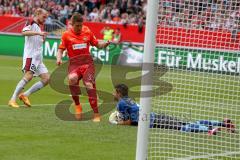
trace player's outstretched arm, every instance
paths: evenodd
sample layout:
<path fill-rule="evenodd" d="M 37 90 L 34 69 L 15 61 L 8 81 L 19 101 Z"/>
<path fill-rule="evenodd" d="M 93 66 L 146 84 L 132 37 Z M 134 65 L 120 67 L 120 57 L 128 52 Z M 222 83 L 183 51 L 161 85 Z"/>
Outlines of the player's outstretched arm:
<path fill-rule="evenodd" d="M 97 48 L 102 49 L 107 47 L 110 43 L 110 41 L 106 41 L 108 42 L 99 42 L 97 46 Z"/>
<path fill-rule="evenodd" d="M 62 63 L 62 57 L 64 50 L 62 49 L 58 49 L 57 56 L 56 55 L 57 61 L 56 59 L 56 63 L 59 67 Z"/>
<path fill-rule="evenodd" d="M 32 36 L 39 35 L 44 37 L 48 35 L 47 34 L 46 32 L 42 32 L 30 31 L 23 31 L 22 34 L 24 36 Z"/>
<path fill-rule="evenodd" d="M 124 121 L 120 121 L 116 124 L 121 125 L 131 125 L 131 120 L 128 120 Z"/>

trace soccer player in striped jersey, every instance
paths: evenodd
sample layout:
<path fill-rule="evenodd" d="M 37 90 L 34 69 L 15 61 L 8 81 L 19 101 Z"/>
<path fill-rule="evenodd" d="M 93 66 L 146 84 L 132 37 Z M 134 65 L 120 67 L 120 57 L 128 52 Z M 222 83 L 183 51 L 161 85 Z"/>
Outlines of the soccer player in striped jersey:
<path fill-rule="evenodd" d="M 43 25 L 48 15 L 48 12 L 43 9 L 39 8 L 35 10 L 33 21 L 29 24 L 28 24 L 23 28 L 22 33 L 25 37 L 25 41 L 23 57 L 23 66 L 22 70 L 24 73 L 24 75 L 17 85 L 15 90 L 9 102 L 9 106 L 14 108 L 18 108 L 19 106 L 16 102 L 17 97 L 28 107 L 32 106 L 28 98 L 31 94 L 39 90 L 48 84 L 49 78 L 50 77 L 47 69 L 43 62 L 43 54 L 42 56 L 43 48 L 43 43 L 45 40 L 47 33 L 41 31 L 40 25 Z M 34 76 L 38 76 L 42 79 L 41 80 L 32 85 L 26 92 L 22 93 L 20 92 L 23 90 L 27 83 L 31 81 L 31 80 Z"/>
<path fill-rule="evenodd" d="M 72 98 L 75 104 L 75 116 L 78 120 L 82 118 L 82 107 L 79 100 L 80 89 L 79 85 L 79 81 L 82 79 L 87 91 L 89 99 L 89 102 L 94 113 L 93 120 L 95 122 L 100 122 L 100 116 L 98 108 L 97 99 L 96 89 L 95 76 L 95 71 L 93 59 L 90 54 L 89 49 L 89 45 L 95 46 L 98 48 L 106 48 L 109 44 L 109 42 L 99 42 L 91 31 L 88 27 L 83 25 L 83 20 L 82 15 L 78 13 L 74 13 L 71 20 L 72 27 L 62 34 L 61 44 L 59 46 L 57 57 L 57 65 L 61 65 L 63 52 L 66 50 L 69 58 L 68 74 L 69 86 L 71 92 Z"/>

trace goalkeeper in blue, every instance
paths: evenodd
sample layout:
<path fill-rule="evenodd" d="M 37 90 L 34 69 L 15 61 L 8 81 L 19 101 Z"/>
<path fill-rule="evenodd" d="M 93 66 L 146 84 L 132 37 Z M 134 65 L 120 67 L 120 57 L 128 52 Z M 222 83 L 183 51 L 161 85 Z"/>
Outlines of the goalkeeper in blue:
<path fill-rule="evenodd" d="M 192 132 L 196 133 L 205 132 L 209 134 L 210 135 L 216 135 L 218 131 L 225 130 L 230 133 L 234 133 L 236 132 L 236 128 L 234 123 L 230 119 L 226 118 L 223 119 L 223 121 L 207 120 L 200 120 L 193 122 L 188 122 L 169 115 L 163 114 L 154 113 L 152 112 L 149 117 L 150 119 L 150 128 L 156 128 L 169 129 L 178 130 L 184 132 Z M 128 96 L 128 87 L 124 84 L 119 84 L 115 86 L 114 98 L 117 102 L 116 111 L 111 114 L 109 118 L 109 122 L 112 124 L 123 125 L 129 125 L 136 126 L 138 125 L 139 105 L 133 100 Z"/>

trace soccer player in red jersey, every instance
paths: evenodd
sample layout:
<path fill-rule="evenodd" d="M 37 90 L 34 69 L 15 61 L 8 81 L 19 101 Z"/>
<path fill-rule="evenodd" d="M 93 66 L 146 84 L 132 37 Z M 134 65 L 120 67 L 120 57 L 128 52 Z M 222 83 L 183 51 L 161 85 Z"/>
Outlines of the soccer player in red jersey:
<path fill-rule="evenodd" d="M 75 112 L 76 118 L 80 119 L 82 112 L 82 107 L 79 100 L 79 96 L 78 96 L 80 92 L 79 81 L 82 79 L 87 91 L 89 99 L 89 102 L 94 113 L 93 120 L 95 122 L 100 122 L 100 115 L 98 109 L 96 89 L 95 79 L 95 75 L 94 63 L 89 51 L 89 45 L 95 46 L 98 48 L 106 48 L 109 44 L 109 42 L 99 42 L 91 31 L 88 27 L 83 25 L 83 20 L 82 15 L 78 13 L 74 13 L 71 19 L 72 27 L 65 32 L 64 32 L 62 36 L 61 43 L 58 50 L 57 57 L 57 65 L 62 65 L 62 57 L 64 50 L 66 50 L 69 58 L 68 77 L 70 90 L 71 92 L 72 98 L 75 104 Z"/>

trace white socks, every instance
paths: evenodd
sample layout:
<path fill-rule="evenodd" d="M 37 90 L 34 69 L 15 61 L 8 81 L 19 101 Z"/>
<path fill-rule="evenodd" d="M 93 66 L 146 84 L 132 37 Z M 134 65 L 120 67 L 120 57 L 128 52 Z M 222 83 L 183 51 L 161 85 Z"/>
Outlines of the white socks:
<path fill-rule="evenodd" d="M 38 81 L 40 82 L 35 82 L 37 83 L 33 84 L 31 88 L 30 88 L 25 92 L 24 93 L 25 96 L 28 96 L 33 93 L 39 90 L 44 87 L 44 85 L 42 81 Z"/>
<path fill-rule="evenodd" d="M 17 97 L 20 93 L 22 90 L 23 88 L 24 90 L 24 87 L 28 82 L 29 81 L 23 78 L 24 79 L 20 80 L 16 87 L 16 88 L 11 98 L 11 100 L 16 101 Z"/>

